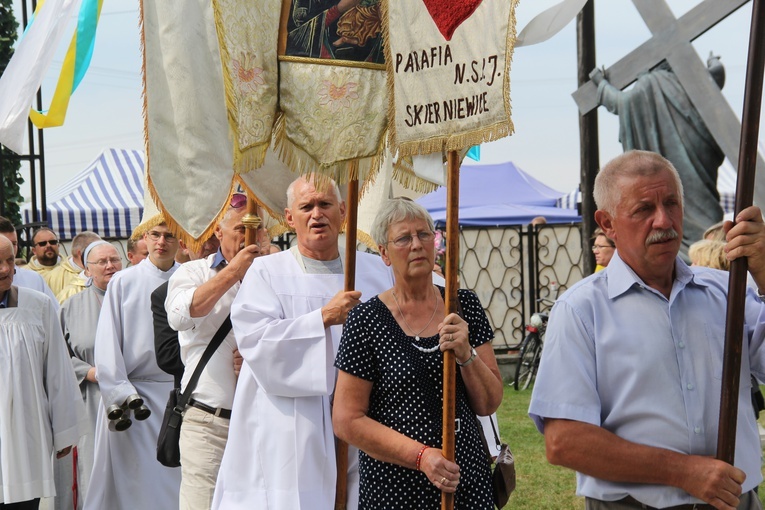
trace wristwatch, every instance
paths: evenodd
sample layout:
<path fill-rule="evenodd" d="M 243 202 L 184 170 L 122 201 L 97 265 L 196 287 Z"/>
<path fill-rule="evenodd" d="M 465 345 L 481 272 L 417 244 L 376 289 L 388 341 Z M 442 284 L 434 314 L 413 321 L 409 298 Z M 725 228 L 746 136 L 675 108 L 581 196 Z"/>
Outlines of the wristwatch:
<path fill-rule="evenodd" d="M 470 365 L 474 361 L 477 356 L 477 353 L 474 347 L 471 347 L 471 355 L 467 360 L 463 362 L 459 362 L 455 356 L 455 360 L 458 366 L 463 367 Z"/>

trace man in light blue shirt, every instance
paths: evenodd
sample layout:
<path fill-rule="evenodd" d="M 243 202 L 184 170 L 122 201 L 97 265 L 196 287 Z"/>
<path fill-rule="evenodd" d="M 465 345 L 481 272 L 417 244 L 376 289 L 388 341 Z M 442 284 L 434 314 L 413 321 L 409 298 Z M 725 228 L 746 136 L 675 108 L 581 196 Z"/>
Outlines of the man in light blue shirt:
<path fill-rule="evenodd" d="M 762 509 L 754 489 L 762 481 L 760 442 L 750 400 L 750 373 L 765 379 L 765 317 L 761 301 L 752 290 L 747 294 L 738 409 L 735 467 L 714 459 L 718 430 L 728 273 L 707 268 L 689 267 L 677 256 L 682 238 L 683 205 L 682 186 L 673 165 L 657 154 L 633 150 L 614 159 L 602 169 L 595 182 L 596 221 L 617 247 L 608 268 L 576 284 L 561 296 L 553 309 L 547 331 L 546 344 L 529 412 L 545 438 L 548 461 L 577 470 L 577 493 L 586 497 L 587 510 L 646 508 L 694 508 L 703 501 L 719 509 Z M 728 258 L 747 257 L 750 272 L 761 290 L 765 287 L 765 229 L 759 209 L 752 207 L 742 212 L 728 234 Z"/>

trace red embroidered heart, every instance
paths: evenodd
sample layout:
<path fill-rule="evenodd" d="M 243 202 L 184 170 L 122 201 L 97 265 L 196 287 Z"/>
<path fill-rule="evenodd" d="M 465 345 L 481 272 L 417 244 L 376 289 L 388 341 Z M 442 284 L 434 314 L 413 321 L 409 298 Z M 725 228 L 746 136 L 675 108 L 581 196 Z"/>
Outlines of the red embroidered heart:
<path fill-rule="evenodd" d="M 482 0 L 422 0 L 439 30 L 447 41 L 451 40 L 454 32 L 458 26 L 472 15 Z"/>

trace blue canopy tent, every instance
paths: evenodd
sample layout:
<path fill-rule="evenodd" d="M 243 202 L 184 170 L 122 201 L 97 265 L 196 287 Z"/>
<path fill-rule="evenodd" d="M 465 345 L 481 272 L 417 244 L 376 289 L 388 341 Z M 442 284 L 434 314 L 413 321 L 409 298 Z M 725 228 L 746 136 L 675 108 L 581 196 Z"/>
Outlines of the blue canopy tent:
<path fill-rule="evenodd" d="M 94 231 L 104 238 L 124 239 L 129 237 L 133 230 L 140 222 L 143 211 L 144 189 L 144 156 L 140 150 L 106 149 L 88 166 L 63 186 L 48 196 L 47 208 L 49 225 L 59 236 L 63 240 L 70 240 L 78 233 L 85 230 Z M 24 223 L 32 223 L 31 203 L 27 203 L 22 207 L 21 212 Z"/>
<path fill-rule="evenodd" d="M 578 222 L 582 220 L 575 210 L 559 208 L 556 203 L 564 194 L 545 185 L 517 167 L 511 162 L 489 165 L 462 165 L 460 172 L 459 224 L 463 226 L 499 226 L 522 225 L 530 223 L 534 217 L 544 216 L 548 224 Z M 435 191 L 418 199 L 417 202 L 428 210 L 439 228 L 444 227 L 446 218 L 446 189 L 442 187 Z"/>

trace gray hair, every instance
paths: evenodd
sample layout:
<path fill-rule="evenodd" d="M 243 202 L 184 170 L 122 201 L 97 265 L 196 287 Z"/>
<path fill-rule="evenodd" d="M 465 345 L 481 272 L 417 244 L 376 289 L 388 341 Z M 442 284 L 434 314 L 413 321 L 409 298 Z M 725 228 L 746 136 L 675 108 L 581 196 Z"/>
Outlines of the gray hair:
<path fill-rule="evenodd" d="M 307 182 L 313 184 L 317 190 L 322 189 L 331 188 L 339 204 L 344 202 L 338 186 L 332 178 L 317 176 L 314 174 L 310 174 L 296 179 L 288 186 L 286 193 L 287 201 L 287 207 L 291 208 L 295 198 L 295 187 L 298 182 Z"/>
<path fill-rule="evenodd" d="M 388 233 L 391 225 L 407 219 L 412 220 L 425 220 L 431 231 L 435 230 L 433 219 L 425 208 L 418 204 L 406 198 L 394 198 L 385 202 L 379 210 L 371 229 L 370 235 L 378 245 L 382 245 L 388 242 Z"/>
<path fill-rule="evenodd" d="M 631 150 L 620 155 L 608 162 L 600 171 L 596 177 L 593 193 L 597 208 L 614 216 L 617 204 L 622 200 L 622 189 L 619 185 L 619 180 L 624 177 L 652 176 L 664 171 L 669 171 L 674 180 L 682 202 L 683 198 L 683 186 L 678 173 L 672 163 L 657 153 L 639 150 Z"/>

